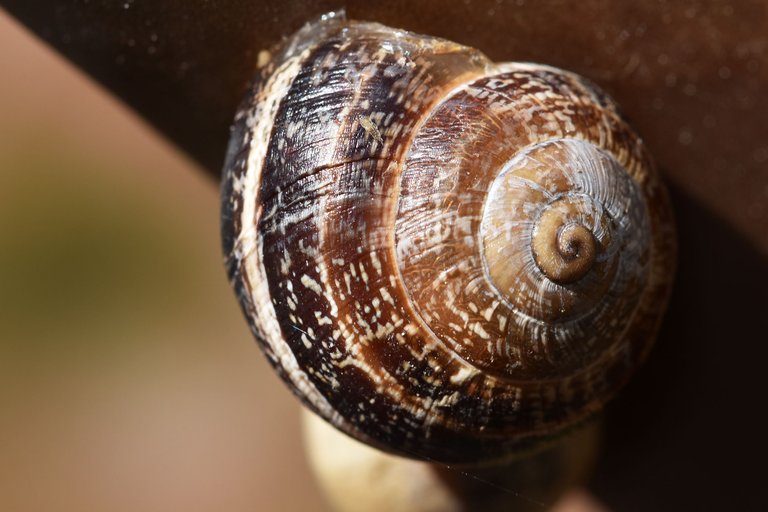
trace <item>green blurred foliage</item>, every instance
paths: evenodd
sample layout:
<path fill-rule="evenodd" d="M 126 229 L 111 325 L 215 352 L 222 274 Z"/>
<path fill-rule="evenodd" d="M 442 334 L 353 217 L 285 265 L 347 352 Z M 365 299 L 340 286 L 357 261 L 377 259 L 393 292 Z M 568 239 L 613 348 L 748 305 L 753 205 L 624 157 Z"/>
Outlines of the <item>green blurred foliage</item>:
<path fill-rule="evenodd" d="M 130 331 L 134 322 L 167 319 L 168 311 L 162 304 L 177 304 L 181 310 L 193 295 L 197 250 L 159 201 L 160 197 L 131 184 L 120 183 L 111 175 L 98 169 L 94 163 L 48 145 L 44 154 L 30 144 L 3 157 L 0 188 L 3 192 L 0 207 L 0 322 L 4 345 L 17 345 L 20 350 L 51 343 L 61 349 L 91 351 L 100 342 L 115 342 L 114 333 Z"/>

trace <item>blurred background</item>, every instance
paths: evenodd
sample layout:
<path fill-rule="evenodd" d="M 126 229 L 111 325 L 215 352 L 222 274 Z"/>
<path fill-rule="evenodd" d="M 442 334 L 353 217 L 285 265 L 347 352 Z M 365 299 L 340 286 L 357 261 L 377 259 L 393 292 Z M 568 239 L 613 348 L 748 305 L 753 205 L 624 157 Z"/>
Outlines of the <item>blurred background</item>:
<path fill-rule="evenodd" d="M 324 511 L 301 454 L 298 405 L 271 370 L 252 339 L 224 274 L 219 245 L 217 183 L 150 129 L 140 119 L 0 11 L 0 351 L 0 510 L 8 512 L 75 511 Z"/>

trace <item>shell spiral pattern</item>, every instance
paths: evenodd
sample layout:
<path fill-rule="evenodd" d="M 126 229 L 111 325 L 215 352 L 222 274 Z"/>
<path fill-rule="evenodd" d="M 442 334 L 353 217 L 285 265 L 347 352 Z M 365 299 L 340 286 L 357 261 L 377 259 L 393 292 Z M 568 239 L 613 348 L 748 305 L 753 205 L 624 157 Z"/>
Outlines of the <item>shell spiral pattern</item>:
<path fill-rule="evenodd" d="M 622 119 L 609 97 L 575 74 L 542 65 L 517 63 L 493 64 L 479 51 L 447 41 L 330 15 L 300 30 L 276 51 L 255 82 L 236 119 L 226 163 L 223 188 L 223 243 L 228 273 L 257 340 L 284 380 L 309 407 L 346 433 L 385 450 L 408 456 L 448 462 L 472 462 L 498 457 L 555 435 L 592 415 L 618 390 L 651 346 L 669 293 L 674 254 L 674 238 L 668 201 L 643 144 Z"/>

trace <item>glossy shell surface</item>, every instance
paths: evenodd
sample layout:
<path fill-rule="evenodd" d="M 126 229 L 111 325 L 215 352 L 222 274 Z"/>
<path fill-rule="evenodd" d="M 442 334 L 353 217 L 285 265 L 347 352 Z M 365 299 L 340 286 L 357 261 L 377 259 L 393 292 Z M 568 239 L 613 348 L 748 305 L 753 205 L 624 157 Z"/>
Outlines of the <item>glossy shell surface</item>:
<path fill-rule="evenodd" d="M 344 432 L 383 449 L 411 457 L 450 462 L 473 462 L 494 458 L 557 434 L 593 414 L 621 387 L 651 346 L 669 292 L 674 256 L 674 239 L 668 202 L 643 143 L 622 120 L 611 100 L 587 81 L 571 73 L 538 64 L 492 63 L 481 52 L 452 42 L 330 15 L 304 28 L 274 51 L 237 115 L 222 183 L 223 241 L 228 273 L 256 338 L 281 376 L 307 405 Z"/>

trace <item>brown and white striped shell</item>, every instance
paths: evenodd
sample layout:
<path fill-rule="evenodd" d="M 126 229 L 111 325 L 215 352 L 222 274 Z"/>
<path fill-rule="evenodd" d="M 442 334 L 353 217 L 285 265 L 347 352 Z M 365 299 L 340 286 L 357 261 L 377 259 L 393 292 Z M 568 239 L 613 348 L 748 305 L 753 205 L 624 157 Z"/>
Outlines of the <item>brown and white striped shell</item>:
<path fill-rule="evenodd" d="M 610 98 L 575 74 L 539 64 L 491 63 L 481 52 L 448 41 L 329 15 L 299 31 L 276 50 L 237 115 L 225 169 L 223 189 L 223 242 L 228 272 L 257 340 L 281 376 L 307 405 L 342 431 L 380 448 L 411 457 L 464 463 L 498 457 L 563 431 L 597 411 L 627 379 L 651 346 L 670 288 L 674 243 L 668 200 L 642 142 L 622 120 Z"/>

